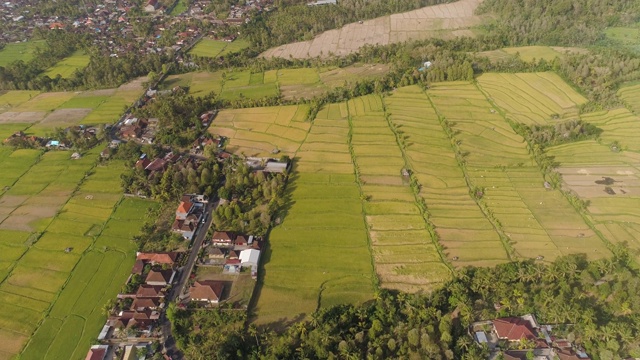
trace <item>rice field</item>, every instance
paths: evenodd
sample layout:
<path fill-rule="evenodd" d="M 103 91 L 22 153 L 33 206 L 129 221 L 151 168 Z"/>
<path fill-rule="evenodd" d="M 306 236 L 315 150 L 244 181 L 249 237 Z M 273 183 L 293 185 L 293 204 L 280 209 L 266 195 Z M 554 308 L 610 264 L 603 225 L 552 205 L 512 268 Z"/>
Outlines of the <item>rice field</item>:
<path fill-rule="evenodd" d="M 117 122 L 120 116 L 143 92 L 140 80 L 135 80 L 116 89 L 109 89 L 90 91 L 40 93 L 36 91 L 8 91 L 0 95 L 0 139 L 4 139 L 16 131 L 28 129 L 27 134 L 32 135 L 43 136 L 51 132 L 58 127 L 64 128 L 80 124 L 88 125 L 111 124 Z"/>
<path fill-rule="evenodd" d="M 19 60 L 25 62 L 29 62 L 33 58 L 33 54 L 35 50 L 38 46 L 44 46 L 47 44 L 43 41 L 26 41 L 28 42 L 12 43 L 7 43 L 0 51 L 0 66 L 4 67 L 14 62 Z"/>
<path fill-rule="evenodd" d="M 107 166 L 94 166 L 99 151 L 94 149 L 79 160 L 71 160 L 68 152 L 48 152 L 41 155 L 37 150 L 18 150 L 2 160 L 7 164 L 20 152 L 34 152 L 18 154 L 25 164 L 40 159 L 27 169 L 15 168 L 14 175 L 18 179 L 0 198 L 0 210 L 4 215 L 0 224 L 0 249 L 4 250 L 0 259 L 0 306 L 8 311 L 0 315 L 0 333 L 4 334 L 0 351 L 6 358 L 20 353 L 23 359 L 82 359 L 105 321 L 102 309 L 103 304 L 114 296 L 128 275 L 136 245 L 129 240 L 140 230 L 148 206 L 158 206 L 148 201 L 136 199 L 122 199 L 119 175 L 124 167 L 122 162 L 112 162 Z M 117 227 L 122 237 L 104 231 L 111 227 Z"/>
<path fill-rule="evenodd" d="M 289 100 L 303 98 L 311 98 L 324 93 L 332 88 L 345 85 L 345 83 L 381 77 L 388 71 L 388 66 L 379 64 L 355 64 L 344 68 L 302 68 L 271 70 L 263 72 L 253 73 L 247 70 L 239 71 L 195 72 L 169 76 L 160 85 L 160 89 L 170 89 L 176 86 L 189 87 L 189 93 L 195 96 L 204 96 L 212 91 L 227 100 L 235 100 L 243 98 L 257 99 L 281 95 L 285 99 Z"/>
<path fill-rule="evenodd" d="M 226 149 L 232 152 L 249 156 L 278 156 L 273 152 L 293 156 L 305 139 L 311 124 L 307 119 L 309 108 L 305 105 L 294 105 L 292 106 L 283 106 L 226 110 L 220 111 L 209 128 L 210 133 L 227 137 L 229 141 Z"/>
<path fill-rule="evenodd" d="M 478 205 L 469 194 L 469 188 L 465 180 L 465 175 L 455 159 L 455 154 L 449 138 L 442 127 L 435 111 L 431 105 L 427 96 L 416 86 L 400 88 L 385 100 L 391 122 L 401 135 L 411 170 L 421 187 L 420 195 L 425 201 L 429 215 L 429 220 L 434 226 L 437 237 L 451 263 L 457 267 L 470 265 L 487 266 L 509 261 L 509 256 L 499 235 Z"/>
<path fill-rule="evenodd" d="M 257 322 L 277 327 L 288 321 L 303 319 L 318 308 L 346 303 L 367 302 L 373 295 L 376 280 L 374 275 L 359 190 L 355 177 L 348 144 L 349 125 L 347 104 L 329 104 L 318 113 L 307 138 L 295 155 L 296 164 L 288 190 L 291 198 L 291 208 L 281 224 L 270 232 L 270 246 L 265 255 L 264 266 L 264 279 L 256 309 L 258 315 Z"/>
<path fill-rule="evenodd" d="M 640 169 L 637 165 L 640 160 L 640 154 L 630 151 L 612 152 L 608 145 L 590 140 L 556 146 L 549 149 L 548 154 L 554 157 L 560 166 L 557 171 L 561 174 L 565 188 L 583 200 L 588 201 L 587 214 L 597 230 L 608 240 L 613 243 L 625 243 L 635 256 L 639 259 L 640 249 L 640 243 L 638 235 L 640 228 L 640 214 L 637 210 L 640 203 Z"/>
<path fill-rule="evenodd" d="M 203 38 L 188 52 L 191 54 L 202 57 L 211 57 L 213 58 L 239 52 L 250 46 L 249 42 L 242 40 L 236 40 L 232 42 L 228 42 L 220 40 L 216 40 L 208 38 Z"/>
<path fill-rule="evenodd" d="M 402 169 L 406 168 L 403 153 L 397 143 L 395 135 L 386 119 L 382 99 L 378 96 L 371 95 L 350 100 L 348 104 L 351 128 L 351 146 L 365 202 L 364 210 L 376 272 L 382 287 L 414 292 L 427 290 L 447 280 L 451 273 L 448 267 L 443 262 L 418 205 L 408 178 L 402 176 Z"/>
<path fill-rule="evenodd" d="M 581 119 L 586 122 L 595 125 L 603 130 L 600 139 L 603 144 L 610 145 L 617 141 L 619 150 L 628 151 L 640 151 L 640 145 L 637 140 L 640 133 L 640 118 L 632 113 L 626 108 L 621 108 L 608 111 L 603 111 L 581 115 Z"/>
<path fill-rule="evenodd" d="M 550 47 L 546 46 L 525 46 L 519 47 L 504 48 L 501 50 L 510 55 L 515 56 L 517 55 L 520 59 L 526 62 L 531 62 L 537 60 L 543 59 L 548 61 L 552 61 L 557 57 L 562 57 L 562 53 L 559 52 Z"/>
<path fill-rule="evenodd" d="M 631 85 L 622 87 L 618 92 L 618 96 L 624 101 L 629 109 L 637 114 L 640 114 L 640 83 L 635 85 Z M 0 104 L 1 107 L 1 101 Z"/>
<path fill-rule="evenodd" d="M 82 51 L 78 50 L 69 56 L 65 58 L 60 61 L 55 65 L 47 70 L 44 75 L 54 78 L 60 76 L 63 78 L 68 78 L 72 77 L 76 70 L 82 70 L 88 65 L 90 60 L 90 56 Z"/>
<path fill-rule="evenodd" d="M 578 118 L 578 106 L 587 102 L 586 98 L 576 92 L 555 73 L 523 73 L 513 74 L 491 73 L 484 74 L 478 77 L 478 82 L 482 90 L 487 93 L 488 98 L 503 110 L 508 118 L 516 122 L 529 125 L 534 124 L 544 125 L 559 120 Z M 487 102 L 487 107 L 481 110 L 484 114 L 493 110 L 492 105 Z"/>
<path fill-rule="evenodd" d="M 111 212 L 102 232 L 93 237 L 93 244 L 77 263 L 71 276 L 42 324 L 34 334 L 32 339 L 20 356 L 24 359 L 82 359 L 107 319 L 102 310 L 103 305 L 115 296 L 126 279 L 133 264 L 136 246 L 131 240 L 131 236 L 114 236 L 106 234 L 106 230 L 110 225 L 128 229 L 134 235 L 138 233 L 148 208 L 158 206 L 158 204 L 147 200 L 127 198 L 119 202 L 121 196 L 117 196 L 115 211 Z M 105 173 L 97 173 L 96 182 L 89 185 L 102 187 L 109 180 Z M 77 332 L 77 336 L 70 338 L 64 327 Z M 50 330 L 53 326 L 57 330 Z"/>
<path fill-rule="evenodd" d="M 499 114 L 486 111 L 492 106 L 480 90 L 470 83 L 444 83 L 434 85 L 427 93 L 439 114 L 447 120 L 455 134 L 453 138 L 457 143 L 465 162 L 470 183 L 482 189 L 482 201 L 492 213 L 517 257 L 528 258 L 543 256 L 545 260 L 552 260 L 561 255 L 586 252 L 590 258 L 608 257 L 609 253 L 604 243 L 559 191 L 547 189 L 543 186 L 545 180 L 528 154 L 524 140 L 516 134 Z"/>

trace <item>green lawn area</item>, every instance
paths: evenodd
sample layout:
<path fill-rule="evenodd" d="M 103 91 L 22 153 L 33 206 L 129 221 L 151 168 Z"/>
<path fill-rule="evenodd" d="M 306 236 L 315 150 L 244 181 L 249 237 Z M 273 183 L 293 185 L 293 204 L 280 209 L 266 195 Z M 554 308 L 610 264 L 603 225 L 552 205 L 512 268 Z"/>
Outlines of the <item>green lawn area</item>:
<path fill-rule="evenodd" d="M 26 41 L 28 42 L 14 43 L 6 44 L 4 48 L 0 52 L 0 66 L 6 66 L 15 61 L 21 60 L 25 62 L 29 61 L 33 58 L 33 54 L 35 50 L 38 46 L 44 46 L 46 42 L 42 41 Z"/>
<path fill-rule="evenodd" d="M 605 35 L 609 38 L 637 52 L 640 52 L 640 27 L 610 27 L 605 30 Z"/>
<path fill-rule="evenodd" d="M 233 53 L 238 52 L 250 46 L 248 42 L 244 40 L 236 40 L 231 43 L 219 40 L 204 38 L 198 42 L 190 52 L 192 54 L 203 57 L 213 57 L 222 56 Z"/>
<path fill-rule="evenodd" d="M 90 60 L 90 56 L 82 51 L 78 50 L 68 57 L 63 59 L 44 73 L 51 78 L 55 78 L 58 74 L 63 78 L 67 78 L 71 77 L 76 70 L 82 69 L 88 65 Z"/>
<path fill-rule="evenodd" d="M 204 38 L 197 43 L 192 49 L 190 53 L 197 56 L 206 57 L 214 57 L 218 56 L 225 47 L 226 47 L 227 43 L 222 41 Z"/>
<path fill-rule="evenodd" d="M 553 60 L 556 57 L 562 57 L 562 54 L 556 51 L 549 47 L 545 46 L 525 46 L 523 47 L 504 48 L 503 51 L 510 55 L 514 55 L 519 54 L 520 58 L 524 61 L 530 62 L 530 61 L 542 59 L 549 61 Z"/>
<path fill-rule="evenodd" d="M 174 16 L 179 15 L 186 11 L 188 8 L 186 1 L 187 0 L 178 0 L 178 2 L 171 12 L 170 15 Z"/>

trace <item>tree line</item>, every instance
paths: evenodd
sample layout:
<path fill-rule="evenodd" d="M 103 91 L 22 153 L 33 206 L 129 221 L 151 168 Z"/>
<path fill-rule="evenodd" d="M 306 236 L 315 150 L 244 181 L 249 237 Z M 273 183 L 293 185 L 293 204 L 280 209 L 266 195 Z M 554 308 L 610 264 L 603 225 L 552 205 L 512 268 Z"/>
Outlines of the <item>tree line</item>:
<path fill-rule="evenodd" d="M 630 260 L 629 253 L 621 247 L 615 248 L 613 258 L 588 260 L 585 255 L 564 256 L 549 264 L 531 260 L 503 264 L 492 268 L 468 267 L 460 270 L 454 278 L 430 294 L 412 294 L 383 290 L 377 291 L 373 300 L 360 305 L 340 305 L 320 308 L 301 322 L 258 327 L 252 324 L 243 327 L 244 317 L 223 307 L 208 311 L 194 311 L 172 308 L 169 312 L 178 346 L 192 359 L 398 359 L 402 358 L 455 359 L 475 359 L 486 358 L 488 350 L 474 343 L 468 332 L 469 325 L 475 321 L 533 313 L 542 324 L 573 324 L 555 326 L 554 334 L 571 340 L 585 348 L 592 358 L 606 360 L 640 356 L 640 306 L 636 300 L 640 294 L 640 279 Z M 284 326 L 284 330 L 276 331 L 272 329 Z"/>

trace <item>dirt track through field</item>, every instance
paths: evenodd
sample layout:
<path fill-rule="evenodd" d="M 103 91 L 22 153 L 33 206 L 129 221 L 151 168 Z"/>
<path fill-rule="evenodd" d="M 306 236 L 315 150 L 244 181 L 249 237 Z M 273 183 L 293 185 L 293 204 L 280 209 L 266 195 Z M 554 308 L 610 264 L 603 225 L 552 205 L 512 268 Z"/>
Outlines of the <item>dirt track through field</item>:
<path fill-rule="evenodd" d="M 466 29 L 480 24 L 482 18 L 473 14 L 475 10 L 483 0 L 461 0 L 454 3 L 444 4 L 426 7 L 411 11 L 346 25 L 340 29 L 330 30 L 316 36 L 313 40 L 288 44 L 267 50 L 261 56 L 265 57 L 300 58 L 328 57 L 332 55 L 343 56 L 353 53 L 365 45 L 384 45 L 411 40 L 416 40 L 445 35 L 440 30 L 447 30 L 450 36 L 473 36 L 473 32 Z"/>

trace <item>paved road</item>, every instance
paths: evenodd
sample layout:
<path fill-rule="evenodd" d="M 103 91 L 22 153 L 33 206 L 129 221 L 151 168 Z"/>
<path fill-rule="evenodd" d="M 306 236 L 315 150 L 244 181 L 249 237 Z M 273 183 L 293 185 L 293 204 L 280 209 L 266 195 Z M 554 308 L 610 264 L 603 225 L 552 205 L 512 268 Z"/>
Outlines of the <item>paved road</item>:
<path fill-rule="evenodd" d="M 166 303 L 176 300 L 180 295 L 184 293 L 184 289 L 188 281 L 202 245 L 212 221 L 211 212 L 218 206 L 218 201 L 207 205 L 205 212 L 207 219 L 205 223 L 199 227 L 195 235 L 188 259 L 185 265 L 179 270 L 179 280 L 172 288 L 166 299 Z M 184 358 L 175 345 L 175 341 L 172 335 L 170 322 L 166 317 L 164 311 L 160 319 L 160 323 L 164 340 L 164 347 L 167 355 L 174 360 Z"/>

